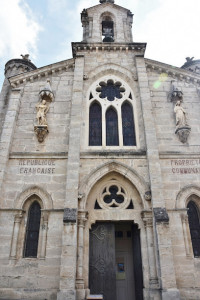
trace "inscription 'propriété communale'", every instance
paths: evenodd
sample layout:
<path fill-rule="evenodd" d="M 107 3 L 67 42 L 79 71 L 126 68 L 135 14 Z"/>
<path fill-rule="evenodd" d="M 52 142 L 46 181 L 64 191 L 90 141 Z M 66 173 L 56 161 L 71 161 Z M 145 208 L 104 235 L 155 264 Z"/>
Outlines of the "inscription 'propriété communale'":
<path fill-rule="evenodd" d="M 55 160 L 51 159 L 20 159 L 19 162 L 20 169 L 19 170 L 20 174 L 54 174 L 55 172 Z"/>
<path fill-rule="evenodd" d="M 200 159 L 173 159 L 172 161 L 171 159 L 172 173 L 175 174 L 196 174 L 200 173 Z"/>

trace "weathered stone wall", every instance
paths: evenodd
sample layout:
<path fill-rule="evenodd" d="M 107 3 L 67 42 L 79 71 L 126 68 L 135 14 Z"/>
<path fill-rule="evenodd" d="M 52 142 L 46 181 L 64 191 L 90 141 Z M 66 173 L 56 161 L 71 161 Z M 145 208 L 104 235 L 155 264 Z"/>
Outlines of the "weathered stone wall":
<path fill-rule="evenodd" d="M 173 71 L 168 67 L 156 71 L 154 68 L 148 68 L 149 88 L 151 92 L 151 99 L 159 151 L 161 169 L 162 173 L 163 193 L 165 200 L 165 204 L 169 214 L 169 221 L 172 243 L 177 286 L 180 291 L 181 295 L 184 299 L 199 299 L 199 281 L 197 281 L 199 274 L 199 259 L 194 257 L 189 229 L 187 214 L 187 204 L 190 199 L 195 199 L 199 208 L 199 178 L 200 170 L 199 149 L 200 145 L 199 138 L 200 121 L 198 116 L 200 112 L 199 99 L 198 91 L 196 81 L 191 80 L 187 72 L 181 76 L 175 76 L 175 71 L 172 77 Z M 175 133 L 176 125 L 174 109 L 176 101 L 172 102 L 170 98 L 171 88 L 172 81 L 176 82 L 176 86 L 183 92 L 183 101 L 180 105 L 185 109 L 188 123 L 192 129 L 186 143 L 182 143 Z M 179 196 L 185 193 L 185 196 Z"/>
<path fill-rule="evenodd" d="M 0 295 L 0 299 L 56 299 L 60 281 L 60 266 L 62 247 L 63 216 L 66 185 L 68 141 L 73 78 L 73 70 L 68 71 L 58 70 L 55 74 L 47 76 L 51 81 L 51 85 L 54 95 L 54 100 L 50 105 L 50 109 L 47 115 L 49 133 L 43 143 L 39 143 L 34 131 L 34 125 L 37 124 L 36 119 L 36 105 L 39 101 L 39 95 L 40 89 L 45 87 L 47 77 L 27 81 L 24 86 L 20 86 L 21 90 L 20 97 L 15 101 L 20 101 L 17 105 L 18 109 L 16 115 L 16 126 L 13 120 L 14 128 L 13 134 L 9 136 L 6 132 L 6 124 L 9 124 L 9 114 L 13 119 L 13 115 L 10 111 L 7 116 L 3 137 L 1 141 L 6 153 L 3 157 L 2 164 L 4 170 L 2 178 L 1 201 L 0 233 L 1 239 L 5 243 L 1 243 L 0 260 L 1 268 Z M 29 196 L 39 195 L 42 205 L 42 219 L 40 227 L 39 252 L 39 258 L 23 258 L 23 252 L 25 237 L 25 231 L 27 219 Z M 51 203 L 51 207 L 46 203 L 45 197 L 49 198 Z M 5 94 L 1 93 L 2 99 L 5 100 Z M 45 245 L 45 232 L 47 236 Z M 9 138 L 9 144 L 6 142 Z"/>
<path fill-rule="evenodd" d="M 42 79 L 27 83 L 24 87 L 23 94 L 21 99 L 20 108 L 15 130 L 11 152 L 19 152 L 23 153 L 30 152 L 66 152 L 68 148 L 69 125 L 71 104 L 73 77 L 73 71 L 69 72 L 59 72 L 54 76 L 49 76 L 51 83 L 52 90 L 55 96 L 55 98 L 50 105 L 50 109 L 47 115 L 47 120 L 49 133 L 46 138 L 43 144 L 38 143 L 38 140 L 34 132 L 34 127 L 37 123 L 36 116 L 36 105 L 39 101 L 39 95 L 40 89 L 45 87 L 47 78 Z"/>

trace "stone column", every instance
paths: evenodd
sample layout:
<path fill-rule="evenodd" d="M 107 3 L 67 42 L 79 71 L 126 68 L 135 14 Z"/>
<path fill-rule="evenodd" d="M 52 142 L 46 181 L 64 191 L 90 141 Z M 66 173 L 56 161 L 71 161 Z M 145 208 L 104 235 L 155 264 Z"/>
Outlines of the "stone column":
<path fill-rule="evenodd" d="M 14 224 L 12 239 L 11 246 L 10 258 L 12 259 L 16 259 L 17 257 L 17 252 L 18 238 L 19 234 L 20 226 L 22 219 L 23 216 L 22 211 L 21 212 L 15 215 Z"/>
<path fill-rule="evenodd" d="M 143 219 L 146 231 L 147 241 L 147 246 L 149 265 L 149 284 L 150 288 L 158 288 L 158 279 L 156 266 L 155 251 L 154 243 L 153 230 L 153 219 L 152 212 L 143 212 Z"/>
<path fill-rule="evenodd" d="M 43 259 L 45 258 L 46 254 L 46 247 L 47 239 L 48 223 L 48 213 L 43 211 L 42 214 L 42 218 L 41 233 L 42 237 L 41 235 L 41 245 L 40 258 Z"/>
<path fill-rule="evenodd" d="M 186 211 L 182 213 L 181 214 L 181 218 L 183 229 L 183 233 L 185 246 L 186 256 L 188 257 L 192 257 L 193 251 L 192 249 L 191 238 L 189 227 L 188 217 L 187 212 L 187 208 Z"/>
<path fill-rule="evenodd" d="M 74 78 L 72 94 L 71 121 L 70 119 L 69 147 L 68 154 L 66 188 L 66 196 L 63 221 L 64 221 L 63 229 L 62 246 L 60 280 L 60 290 L 57 297 L 58 300 L 76 300 L 76 292 L 75 288 L 76 274 L 77 248 L 77 219 L 78 197 L 79 178 L 80 156 L 80 138 L 82 115 L 83 85 L 84 63 L 84 55 L 77 55 L 75 61 Z"/>
<path fill-rule="evenodd" d="M 152 110 L 152 106 L 147 74 L 144 57 L 141 55 L 136 55 L 135 59 L 138 77 L 138 81 L 144 122 L 145 134 L 147 150 L 147 155 L 151 188 L 152 198 L 152 204 L 154 216 L 154 220 L 153 224 L 155 244 L 156 248 L 157 272 L 159 279 L 159 283 L 162 296 L 162 299 L 180 299 L 180 294 L 177 288 L 173 257 L 171 238 L 169 224 L 169 218 L 165 206 L 163 191 L 162 176 L 157 142 L 156 131 Z"/>
<path fill-rule="evenodd" d="M 0 145 L 0 196 L 2 194 L 2 189 L 3 181 L 6 169 L 7 162 L 9 158 L 9 153 L 12 141 L 14 131 L 17 117 L 19 111 L 21 94 L 21 89 L 12 89 L 9 99 L 9 103 L 4 122 L 1 136 Z M 0 198 L 1 202 L 1 206 L 3 206 L 3 199 L 1 199 L 2 195 Z"/>
<path fill-rule="evenodd" d="M 78 214 L 78 240 L 77 259 L 77 272 L 76 281 L 77 299 L 80 300 L 84 300 L 85 298 L 84 282 L 83 275 L 83 258 L 84 240 L 84 233 L 85 223 L 87 219 L 87 211 L 79 211 Z"/>

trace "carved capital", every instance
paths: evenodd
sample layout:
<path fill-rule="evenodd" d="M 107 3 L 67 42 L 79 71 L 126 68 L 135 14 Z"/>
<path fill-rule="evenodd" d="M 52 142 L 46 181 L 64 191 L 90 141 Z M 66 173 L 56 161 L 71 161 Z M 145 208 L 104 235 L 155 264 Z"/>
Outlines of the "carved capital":
<path fill-rule="evenodd" d="M 156 223 L 169 223 L 169 218 L 166 208 L 156 207 L 158 208 L 153 208 L 154 214 L 155 219 Z"/>
<path fill-rule="evenodd" d="M 85 227 L 85 222 L 87 221 L 88 217 L 88 211 L 80 211 L 82 210 L 78 211 L 78 226 L 83 227 Z"/>
<path fill-rule="evenodd" d="M 14 222 L 17 223 L 21 223 L 23 215 L 23 212 L 19 212 L 19 213 L 15 215 Z"/>
<path fill-rule="evenodd" d="M 76 223 L 77 221 L 77 209 L 73 208 L 66 208 L 64 209 L 63 222 L 66 223 Z"/>

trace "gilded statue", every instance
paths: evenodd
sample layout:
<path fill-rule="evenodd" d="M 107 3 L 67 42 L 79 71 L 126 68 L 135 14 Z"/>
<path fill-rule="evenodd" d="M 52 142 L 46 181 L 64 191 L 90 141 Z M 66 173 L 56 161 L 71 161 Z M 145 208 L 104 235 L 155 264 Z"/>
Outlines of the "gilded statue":
<path fill-rule="evenodd" d="M 46 100 L 42 100 L 42 102 L 41 102 L 36 105 L 37 113 L 36 117 L 38 122 L 38 125 L 47 125 L 46 115 L 49 109 L 49 107 L 46 103 Z"/>

